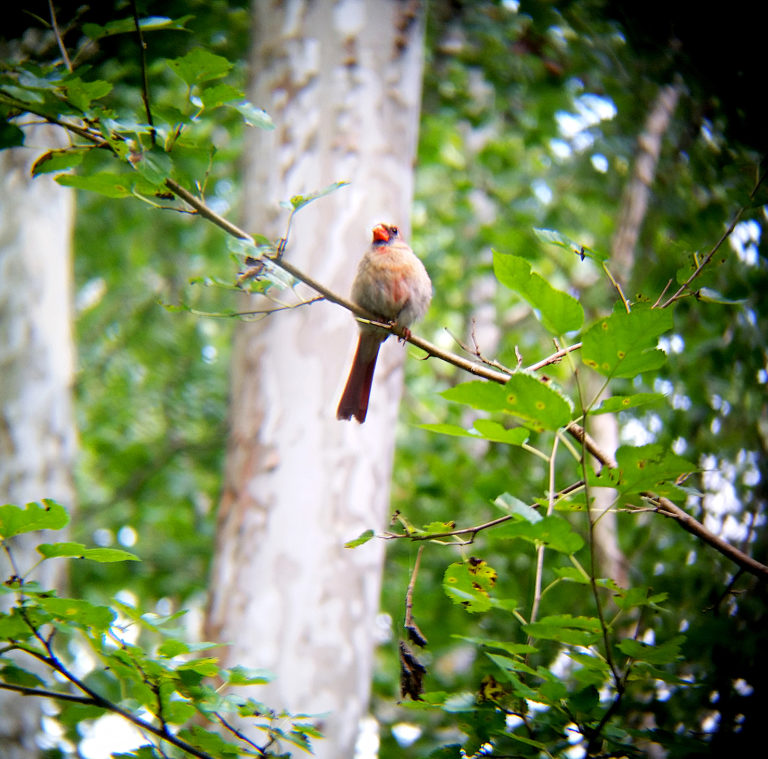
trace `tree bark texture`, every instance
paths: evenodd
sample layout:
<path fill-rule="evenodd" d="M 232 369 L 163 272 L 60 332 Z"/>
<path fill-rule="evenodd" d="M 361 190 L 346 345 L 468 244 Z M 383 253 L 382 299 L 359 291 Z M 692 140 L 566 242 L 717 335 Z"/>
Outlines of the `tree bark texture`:
<path fill-rule="evenodd" d="M 0 373 L 0 503 L 20 505 L 50 497 L 71 509 L 74 504 L 73 469 L 76 445 L 72 390 L 74 371 L 71 244 L 74 213 L 74 193 L 56 184 L 50 176 L 30 177 L 32 162 L 45 150 L 55 146 L 56 134 L 48 127 L 27 128 L 27 147 L 0 151 Z M 7 759 L 29 759 L 41 753 L 36 741 L 40 728 L 39 703 L 4 691 L 0 695 L 0 753 Z M 33 546 L 38 542 L 39 535 L 13 538 L 11 549 L 18 568 L 30 567 L 40 558 Z M 46 587 L 55 585 L 62 562 L 46 562 L 32 576 Z M 0 557 L 0 571 L 4 581 L 12 571 L 4 553 Z"/>
<path fill-rule="evenodd" d="M 254 696 L 273 707 L 322 715 L 318 722 L 326 737 L 315 745 L 317 757 L 352 757 L 359 722 L 369 700 L 383 553 L 376 541 L 350 551 L 343 544 L 369 528 L 382 529 L 387 516 L 395 430 L 406 348 L 391 338 L 382 346 L 366 424 L 336 421 L 335 411 L 357 340 L 357 325 L 347 312 L 325 302 L 241 324 L 236 333 L 231 385 L 231 426 L 207 625 L 208 636 L 232 644 L 222 653 L 228 663 L 272 669 L 277 679 Z M 276 239 L 284 234 L 288 214 L 278 203 L 346 179 L 352 184 L 303 208 L 295 217 L 285 255 L 294 264 L 340 293 L 348 293 L 359 258 L 369 244 L 372 226 L 380 221 L 398 225 L 408 239 L 421 90 L 423 20 L 419 3 L 390 0 L 325 0 L 281 2 L 255 1 L 251 101 L 268 112 L 277 126 L 273 131 L 254 131 L 245 156 L 245 228 Z M 247 308 L 269 306 L 254 300 Z"/>
<path fill-rule="evenodd" d="M 678 84 L 661 88 L 651 108 L 642 132 L 638 138 L 638 147 L 632 174 L 625 188 L 612 245 L 611 260 L 615 277 L 625 290 L 630 281 L 634 267 L 636 246 L 646 214 L 664 137 L 671 121 L 680 93 Z M 596 488 L 593 492 L 592 515 L 598 519 L 595 528 L 596 547 L 603 572 L 624 587 L 630 582 L 626 558 L 619 547 L 616 514 L 610 510 L 616 496 L 614 489 Z M 619 444 L 618 420 L 614 414 L 604 414 L 590 418 L 590 432 L 602 450 L 614 457 Z M 600 383 L 596 378 L 590 387 L 590 392 L 597 390 Z"/>

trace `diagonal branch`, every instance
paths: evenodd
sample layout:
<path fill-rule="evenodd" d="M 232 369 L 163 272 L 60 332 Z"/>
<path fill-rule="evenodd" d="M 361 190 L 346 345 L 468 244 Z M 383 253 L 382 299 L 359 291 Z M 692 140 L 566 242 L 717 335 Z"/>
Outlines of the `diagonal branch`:
<path fill-rule="evenodd" d="M 668 502 L 672 507 L 659 512 L 675 518 L 681 526 L 758 578 L 768 581 L 768 567 L 716 536 L 683 510 Z M 509 375 L 443 350 L 425 340 L 412 335 L 396 324 L 382 325 L 401 339 L 406 340 L 425 351 L 428 355 L 438 358 L 476 376 L 502 384 L 507 382 Z M 210 209 L 205 203 L 171 179 L 166 179 L 165 186 L 209 221 L 238 239 L 252 241 L 251 235 Z M 275 258 L 270 261 L 315 290 L 331 302 L 345 308 L 360 318 L 377 323 L 375 317 L 347 299 L 343 298 L 281 258 Z M 40 116 L 50 122 L 69 130 L 99 147 L 110 147 L 100 135 L 80 126 L 50 116 L 0 90 L 0 101 Z M 599 448 L 580 425 L 572 421 L 565 429 L 573 437 L 584 444 L 585 450 L 604 466 L 615 467 L 615 462 Z M 662 307 L 668 306 L 682 295 L 683 291 L 711 259 L 735 226 L 743 211 L 739 211 L 728 230 L 689 279 Z M 758 179 L 750 197 L 754 197 L 766 175 L 762 175 Z M 657 499 L 660 504 L 667 503 L 666 499 Z M 646 494 L 652 499 L 658 498 L 652 494 Z"/>
<path fill-rule="evenodd" d="M 281 258 L 275 258 L 270 261 L 318 292 L 328 300 L 347 309 L 360 318 L 376 323 L 423 350 L 430 356 L 440 359 L 474 375 L 504 385 L 511 375 L 493 369 L 484 364 L 469 360 L 439 348 L 425 340 L 414 335 L 395 324 L 379 324 L 374 316 L 350 301 L 338 295 Z M 652 494 L 646 496 L 668 505 L 659 512 L 675 518 L 681 526 L 752 574 L 768 581 L 768 567 L 723 540 L 708 530 L 703 525 L 667 499 L 660 499 Z M 195 209 L 199 214 L 235 237 L 245 240 L 253 240 L 249 234 L 213 211 L 198 198 L 169 178 L 165 184 L 171 191 Z M 581 425 L 571 422 L 565 429 L 571 436 L 584 445 L 585 450 L 603 466 L 615 468 L 617 463 L 598 446 Z M 473 538 L 476 531 L 507 520 L 503 517 L 479 528 L 468 528 L 462 531 L 454 531 L 449 534 L 470 534 Z M 413 536 L 417 539 L 430 539 L 438 536 Z M 554 354 L 558 358 L 567 353 L 567 349 Z M 549 361 L 533 365 L 537 368 Z"/>

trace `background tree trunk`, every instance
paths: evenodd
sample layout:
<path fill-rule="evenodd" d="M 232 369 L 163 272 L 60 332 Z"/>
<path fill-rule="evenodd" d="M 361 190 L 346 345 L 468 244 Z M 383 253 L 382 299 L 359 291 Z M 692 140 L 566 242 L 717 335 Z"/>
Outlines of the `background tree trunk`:
<path fill-rule="evenodd" d="M 663 141 L 679 97 L 680 89 L 676 84 L 661 88 L 647 118 L 644 130 L 638 138 L 638 148 L 631 177 L 624 191 L 611 251 L 611 264 L 614 276 L 625 290 L 630 281 L 634 266 L 636 246 L 645 217 Z M 626 559 L 618 543 L 618 526 L 615 512 L 610 510 L 616 496 L 614 489 L 596 488 L 593 492 L 592 513 L 599 518 L 595 526 L 595 540 L 599 558 L 604 574 L 626 587 L 630 581 Z M 590 418 L 590 431 L 602 450 L 614 456 L 619 444 L 619 430 L 617 417 L 613 414 L 602 414 Z M 603 382 L 594 375 L 587 394 L 591 398 Z"/>
<path fill-rule="evenodd" d="M 0 503 L 22 504 L 51 497 L 71 509 L 75 501 L 72 474 L 76 444 L 72 392 L 74 369 L 71 244 L 74 215 L 74 194 L 55 183 L 49 175 L 32 179 L 29 171 L 35 158 L 61 138 L 50 126 L 27 129 L 27 147 L 0 151 L 0 175 L 3 179 L 0 216 Z M 0 745 L 4 759 L 29 759 L 40 752 L 36 739 L 40 730 L 39 703 L 4 691 L 0 693 Z M 30 567 L 39 557 L 27 535 L 12 540 L 13 557 L 20 568 Z M 56 583 L 63 562 L 47 562 L 34 575 L 46 588 Z M 0 557 L 0 571 L 5 581 L 11 569 L 4 552 Z"/>
<path fill-rule="evenodd" d="M 326 738 L 315 747 L 318 758 L 352 756 L 360 718 L 368 707 L 383 547 L 375 542 L 350 551 L 343 544 L 368 528 L 382 528 L 386 517 L 405 347 L 391 339 L 382 348 L 366 425 L 336 421 L 335 412 L 357 338 L 357 326 L 348 313 L 322 302 L 238 327 L 232 371 L 230 440 L 219 520 L 207 635 L 232 644 L 223 654 L 230 664 L 267 667 L 277 678 L 258 698 L 274 707 L 325 715 L 319 722 Z M 252 101 L 269 112 L 278 127 L 272 132 L 256 131 L 245 156 L 245 217 L 248 229 L 277 238 L 284 233 L 287 214 L 277 203 L 343 179 L 352 184 L 298 212 L 286 254 L 289 260 L 339 292 L 348 293 L 358 260 L 370 242 L 371 226 L 381 221 L 399 225 L 408 238 L 421 89 L 423 23 L 418 2 L 359 0 L 278 3 L 259 0 L 254 5 Z"/>

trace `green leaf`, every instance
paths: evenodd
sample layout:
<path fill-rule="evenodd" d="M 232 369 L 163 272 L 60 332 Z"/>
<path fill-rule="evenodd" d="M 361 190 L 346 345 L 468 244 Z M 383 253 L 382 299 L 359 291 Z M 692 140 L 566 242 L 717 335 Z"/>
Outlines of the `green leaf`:
<path fill-rule="evenodd" d="M 105 606 L 97 606 L 81 599 L 69 598 L 40 598 L 38 602 L 40 606 L 56 618 L 63 621 L 74 622 L 83 627 L 95 628 L 100 631 L 105 631 L 110 627 L 116 617 L 115 611 Z"/>
<path fill-rule="evenodd" d="M 614 595 L 614 601 L 619 609 L 627 610 L 644 606 L 650 606 L 655 607 L 667 599 L 668 594 L 665 592 L 654 594 L 650 594 L 650 589 L 645 587 L 631 587 L 633 588 L 623 589 Z"/>
<path fill-rule="evenodd" d="M 81 557 L 86 549 L 85 545 L 81 543 L 69 542 L 61 542 L 50 544 L 41 544 L 37 546 L 37 551 L 47 558 L 62 557 Z"/>
<path fill-rule="evenodd" d="M 0 150 L 15 147 L 22 146 L 24 143 L 25 134 L 19 127 L 3 119 L 0 122 Z"/>
<path fill-rule="evenodd" d="M 662 644 L 656 645 L 651 645 L 629 638 L 623 639 L 619 644 L 618 648 L 626 655 L 634 659 L 647 662 L 654 665 L 669 664 L 682 658 L 680 648 L 686 637 L 681 635 Z"/>
<path fill-rule="evenodd" d="M 490 648 L 494 648 L 505 651 L 510 654 L 515 655 L 525 655 L 538 652 L 538 648 L 526 643 L 513 643 L 509 642 L 477 637 L 457 636 L 452 636 L 474 644 Z"/>
<path fill-rule="evenodd" d="M 22 668 L 14 664 L 5 664 L 0 671 L 0 680 L 13 684 L 30 687 L 37 687 L 41 685 L 45 685 L 45 682 L 37 675 Z"/>
<path fill-rule="evenodd" d="M 189 653 L 190 649 L 189 645 L 186 642 L 174 639 L 167 639 L 160 644 L 157 649 L 158 655 L 167 658 L 172 658 L 184 654 Z"/>
<path fill-rule="evenodd" d="M 121 549 L 103 548 L 88 548 L 83 553 L 82 558 L 101 563 L 111 563 L 127 561 L 142 561 L 139 557 L 132 553 Z"/>
<path fill-rule="evenodd" d="M 629 314 L 620 306 L 611 315 L 598 321 L 583 335 L 581 352 L 584 363 L 605 376 L 630 378 L 647 371 L 657 369 L 665 363 L 666 359 L 664 352 L 656 348 L 658 337 L 673 327 L 673 317 L 671 309 L 656 309 L 636 307 Z"/>
<path fill-rule="evenodd" d="M 126 33 L 135 34 L 135 23 L 132 16 L 109 22 L 103 26 L 91 23 L 85 23 L 82 27 L 83 33 L 94 41 L 109 36 Z M 194 16 L 188 15 L 174 20 L 166 17 L 155 16 L 139 19 L 139 28 L 144 32 L 163 30 L 185 30 L 184 24 Z"/>
<path fill-rule="evenodd" d="M 61 529 L 69 523 L 69 516 L 65 508 L 51 499 L 44 499 L 40 502 L 28 503 L 24 509 L 10 504 L 0 506 L 0 539 L 7 539 L 19 534 L 46 529 L 56 530 Z"/>
<path fill-rule="evenodd" d="M 102 80 L 98 80 L 90 82 L 85 82 L 77 77 L 67 79 L 63 86 L 68 100 L 77 108 L 84 113 L 87 112 L 93 100 L 99 99 L 105 96 L 112 90 L 113 86 L 110 82 Z"/>
<path fill-rule="evenodd" d="M 297 211 L 309 203 L 317 199 L 325 196 L 337 190 L 350 184 L 348 181 L 339 181 L 329 185 L 321 190 L 305 195 L 299 195 L 293 196 L 290 200 L 290 204 L 294 211 Z"/>
<path fill-rule="evenodd" d="M 456 562 L 448 566 L 443 576 L 443 587 L 446 594 L 455 603 L 463 606 L 468 612 L 484 612 L 491 608 L 490 592 L 496 581 L 496 572 L 483 561 L 476 559 L 471 559 L 466 562 Z"/>
<path fill-rule="evenodd" d="M 506 397 L 505 386 L 496 383 L 483 381 L 471 381 L 462 383 L 439 393 L 448 401 L 464 404 L 477 409 L 489 411 L 500 411 L 506 407 Z M 469 432 L 468 436 L 477 437 L 473 433 Z"/>
<path fill-rule="evenodd" d="M 261 669 L 248 668 L 241 666 L 235 666 L 221 673 L 229 685 L 259 685 L 271 682 L 274 678 L 273 674 L 267 670 Z"/>
<path fill-rule="evenodd" d="M 375 537 L 375 533 L 373 529 L 368 529 L 362 533 L 359 537 L 348 542 L 344 544 L 344 548 L 355 548 L 366 543 Z"/>
<path fill-rule="evenodd" d="M 461 403 L 479 409 L 489 411 L 503 411 L 524 421 L 526 425 L 536 430 L 557 429 L 565 425 L 571 418 L 571 405 L 568 399 L 550 383 L 543 382 L 534 374 L 522 370 L 512 375 L 505 385 L 501 385 L 493 382 L 473 381 L 459 384 L 442 392 L 441 395 L 449 401 Z M 521 440 L 523 436 L 519 433 L 510 436 L 510 440 Z"/>
<path fill-rule="evenodd" d="M 621 446 L 616 453 L 617 467 L 609 469 L 605 467 L 598 473 L 590 472 L 589 479 L 592 486 L 616 488 L 623 495 L 652 491 L 658 495 L 674 495 L 680 493 L 680 488 L 673 481 L 682 475 L 696 471 L 697 467 L 686 459 L 676 454 L 661 444 L 655 443 L 644 446 Z"/>
<path fill-rule="evenodd" d="M 190 728 L 179 731 L 178 736 L 182 739 L 201 749 L 212 756 L 221 757 L 229 756 L 236 757 L 240 755 L 240 747 L 227 741 L 215 732 L 206 730 L 199 726 L 195 725 Z"/>
<path fill-rule="evenodd" d="M 184 56 L 167 61 L 169 66 L 184 82 L 190 86 L 206 81 L 223 77 L 232 69 L 233 65 L 224 57 L 216 55 L 201 47 L 196 47 Z"/>
<path fill-rule="evenodd" d="M 241 102 L 244 98 L 244 94 L 241 90 L 226 83 L 217 83 L 217 84 L 202 88 L 200 92 L 200 98 L 205 108 L 210 109 L 236 100 Z"/>
<path fill-rule="evenodd" d="M 194 704 L 181 700 L 173 700 L 163 706 L 163 719 L 170 724 L 184 724 L 194 717 L 199 712 Z"/>
<path fill-rule="evenodd" d="M 717 291 L 707 287 L 702 287 L 697 292 L 697 298 L 702 301 L 716 303 L 726 305 L 741 305 L 747 302 L 747 299 L 731 299 L 727 298 Z"/>
<path fill-rule="evenodd" d="M 482 438 L 491 442 L 495 442 L 519 446 L 527 442 L 530 435 L 529 431 L 523 427 L 507 428 L 492 419 L 476 419 L 473 426 L 480 434 Z"/>
<path fill-rule="evenodd" d="M 13 609 L 10 614 L 0 613 L 0 639 L 5 640 L 11 639 L 22 640 L 29 638 L 33 635 L 33 630 L 30 626 L 31 622 L 26 619 L 19 614 L 17 609 Z"/>
<path fill-rule="evenodd" d="M 187 670 L 195 672 L 206 677 L 210 677 L 218 675 L 220 669 L 215 658 L 209 657 L 207 658 L 202 658 L 183 663 L 178 667 L 178 671 L 182 671 Z"/>
<path fill-rule="evenodd" d="M 434 521 L 424 525 L 423 525 L 419 533 L 424 535 L 435 534 L 441 534 L 452 531 L 456 529 L 456 523 L 453 521 L 446 522 Z"/>
<path fill-rule="evenodd" d="M 166 179 L 172 174 L 173 168 L 173 163 L 170 155 L 160 148 L 155 146 L 150 150 L 142 153 L 132 161 L 135 169 L 148 181 L 155 186 L 162 187 Z"/>
<path fill-rule="evenodd" d="M 441 434 L 458 437 L 466 437 L 474 439 L 483 439 L 479 434 L 472 430 L 468 430 L 458 425 L 447 423 L 433 423 L 428 424 L 419 424 L 418 428 Z"/>
<path fill-rule="evenodd" d="M 245 123 L 249 126 L 269 130 L 275 129 L 275 125 L 268 113 L 246 100 L 243 100 L 237 103 L 228 103 L 227 106 L 232 108 L 241 114 Z"/>
<path fill-rule="evenodd" d="M 101 548 L 86 548 L 85 544 L 70 542 L 61 542 L 52 544 L 41 544 L 36 548 L 45 558 L 68 557 L 84 558 L 102 563 L 118 562 L 128 560 L 141 561 L 138 557 L 131 553 L 121 549 Z"/>
<path fill-rule="evenodd" d="M 575 710 L 582 714 L 590 714 L 599 706 L 599 691 L 592 685 L 588 685 L 570 696 L 569 702 Z"/>
<path fill-rule="evenodd" d="M 102 172 L 85 176 L 70 174 L 59 174 L 54 180 L 61 185 L 94 192 L 113 198 L 127 197 L 132 195 L 132 188 L 135 178 L 135 174 L 117 174 L 106 172 Z"/>
<path fill-rule="evenodd" d="M 583 547 L 584 542 L 580 535 L 573 531 L 568 521 L 558 515 L 554 514 L 549 516 L 545 516 L 535 523 L 523 521 L 507 522 L 494 529 L 494 536 L 501 539 L 507 539 L 520 538 L 535 544 L 542 543 L 549 548 L 568 555 L 575 553 Z"/>
<path fill-rule="evenodd" d="M 445 712 L 452 713 L 457 713 L 469 711 L 473 711 L 477 706 L 476 697 L 475 693 L 467 691 L 463 691 L 448 696 L 445 700 L 442 707 Z"/>
<path fill-rule="evenodd" d="M 520 673 L 539 678 L 541 677 L 540 673 L 535 669 L 527 664 L 524 657 L 519 655 L 512 657 L 486 652 L 487 657 L 499 666 L 504 671 Z"/>
<path fill-rule="evenodd" d="M 601 262 L 607 260 L 610 256 L 595 251 L 588 247 L 575 241 L 556 230 L 540 228 L 534 228 L 534 233 L 542 242 L 560 247 L 572 253 L 585 257 L 591 258 Z"/>
<path fill-rule="evenodd" d="M 569 294 L 554 288 L 538 274 L 531 271 L 531 264 L 525 259 L 514 255 L 501 254 L 493 250 L 494 273 L 500 282 L 523 297 L 537 312 L 544 327 L 553 334 L 560 335 L 580 329 L 584 319 L 583 309 L 579 301 Z"/>
<path fill-rule="evenodd" d="M 522 501 L 507 493 L 503 493 L 494 500 L 494 504 L 505 511 L 508 514 L 520 517 L 524 520 L 533 524 L 542 520 L 543 516 L 540 512 Z"/>
<path fill-rule="evenodd" d="M 58 171 L 62 171 L 79 165 L 88 151 L 88 148 L 67 148 L 69 149 L 53 150 L 48 151 L 38 158 L 32 166 L 31 173 L 34 176 Z"/>
<path fill-rule="evenodd" d="M 545 617 L 537 621 L 522 626 L 525 632 L 535 638 L 543 638 L 573 645 L 588 646 L 597 642 L 601 636 L 601 629 L 599 621 L 595 618 L 579 617 L 564 614 Z"/>
<path fill-rule="evenodd" d="M 594 415 L 608 413 L 615 413 L 629 409 L 651 404 L 658 403 L 664 400 L 666 396 L 660 393 L 639 393 L 629 396 L 613 396 L 606 399 L 596 408 L 589 412 Z"/>
<path fill-rule="evenodd" d="M 571 404 L 567 398 L 550 383 L 543 382 L 534 374 L 523 371 L 519 371 L 512 375 L 503 387 L 506 397 L 504 411 L 523 420 L 529 426 L 538 431 L 546 429 L 555 430 L 565 425 L 570 421 L 572 414 Z"/>

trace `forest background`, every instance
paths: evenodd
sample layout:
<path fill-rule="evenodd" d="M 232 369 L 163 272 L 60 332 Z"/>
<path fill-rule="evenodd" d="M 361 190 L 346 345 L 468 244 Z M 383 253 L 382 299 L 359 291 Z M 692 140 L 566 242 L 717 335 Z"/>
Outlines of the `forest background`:
<path fill-rule="evenodd" d="M 433 279 L 435 295 L 428 317 L 414 331 L 432 342 L 399 349 L 385 382 L 398 384 L 397 362 L 406 353 L 406 391 L 394 426 L 399 390 L 378 397 L 387 434 L 397 435 L 387 519 L 319 520 L 324 536 L 346 554 L 384 549 L 380 607 L 360 634 L 371 653 L 360 668 L 367 682 L 346 697 L 359 706 L 350 731 L 325 718 L 301 717 L 314 703 L 281 698 L 268 682 L 303 675 L 259 662 L 258 646 L 247 661 L 196 649 L 212 629 L 212 600 L 242 592 L 227 584 L 225 531 L 216 513 L 231 466 L 233 377 L 244 371 L 236 324 L 272 325 L 321 312 L 306 287 L 270 259 L 313 235 L 301 220 L 366 189 L 343 173 L 312 186 L 255 189 L 244 153 L 269 171 L 278 154 L 254 149 L 252 133 L 282 129 L 277 112 L 244 96 L 265 30 L 256 31 L 263 4 L 56 4 L 57 36 L 47 5 L 12 14 L 3 38 L 0 108 L 4 117 L 2 223 L 7 246 L 50 223 L 56 243 L 20 254 L 39 265 L 28 280 L 3 263 L 4 377 L 40 375 L 28 351 L 15 354 L 11 316 L 46 308 L 47 275 L 67 285 L 68 213 L 52 195 L 78 187 L 73 244 L 74 337 L 66 335 L 67 311 L 41 314 L 57 347 L 43 381 L 74 382 L 74 418 L 56 417 L 57 451 L 22 447 L 24 418 L 51 438 L 48 392 L 31 383 L 3 382 L 4 448 L 0 524 L 8 560 L 7 607 L 0 622 L 4 700 L 25 712 L 0 724 L 23 756 L 102 755 L 227 755 L 232 748 L 199 721 L 203 716 L 243 753 L 280 755 L 312 744 L 320 755 L 447 756 L 720 755 L 756 744 L 766 700 L 765 607 L 766 287 L 764 155 L 766 132 L 756 114 L 764 99 L 756 29 L 738 13 L 693 24 L 685 6 L 628 11 L 612 3 L 386 3 L 396 17 L 390 50 L 424 55 L 415 163 L 393 133 L 386 146 L 412 176 L 411 219 L 385 219 L 402 225 Z M 70 510 L 69 535 L 38 552 L 11 539 L 41 527 L 62 528 L 67 520 L 57 505 L 20 508 L 48 497 Z M 285 383 L 276 393 L 312 440 L 313 399 Z M 56 572 L 36 584 L 25 572 L 42 557 L 49 566 L 71 557 L 60 599 L 47 593 Z M 342 306 L 336 308 L 347 330 L 328 365 L 340 384 L 355 325 Z M 259 358 L 311 376 L 307 358 L 293 346 Z M 27 132 L 23 180 L 14 159 L 25 124 L 59 122 L 53 133 Z M 252 690 L 255 702 L 221 697 L 215 679 Z M 26 695 L 56 692 L 73 696 L 45 700 L 43 731 Z M 308 162 L 325 163 L 321 149 L 298 139 L 291 149 Z M 253 246 L 221 231 L 225 218 L 258 235 Z M 320 270 L 306 272 L 343 299 L 347 291 Z M 277 567 L 264 583 L 282 590 L 291 580 Z M 141 729 L 123 738 L 105 712 Z M 46 473 L 18 487 L 32 460 Z M 303 546 L 298 523 L 280 539 Z M 333 386 L 322 400 L 330 416 L 338 396 Z M 445 351 L 472 362 L 479 382 Z M 70 483 L 52 486 L 54 465 Z M 336 601 L 351 605 L 348 588 L 340 586 Z M 361 39 L 379 39 L 382 30 L 365 28 Z M 44 666 L 28 671 L 24 653 Z M 16 360 L 30 373 L 10 373 Z"/>

